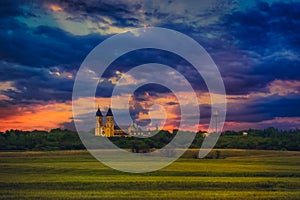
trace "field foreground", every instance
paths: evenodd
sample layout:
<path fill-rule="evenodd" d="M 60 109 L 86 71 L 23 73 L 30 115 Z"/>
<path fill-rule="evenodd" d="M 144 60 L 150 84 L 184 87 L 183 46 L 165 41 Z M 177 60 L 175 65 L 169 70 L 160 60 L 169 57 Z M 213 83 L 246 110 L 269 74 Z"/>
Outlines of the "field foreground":
<path fill-rule="evenodd" d="M 300 199 L 300 152 L 278 151 L 238 150 L 218 150 L 218 159 L 193 159 L 197 150 L 190 150 L 183 157 L 169 166 L 158 171 L 144 174 L 134 174 L 122 173 L 105 166 L 90 156 L 87 151 L 63 151 L 41 152 L 0 152 L 0 199 L 143 199 L 259 199 Z M 215 150 L 210 157 L 214 158 Z"/>

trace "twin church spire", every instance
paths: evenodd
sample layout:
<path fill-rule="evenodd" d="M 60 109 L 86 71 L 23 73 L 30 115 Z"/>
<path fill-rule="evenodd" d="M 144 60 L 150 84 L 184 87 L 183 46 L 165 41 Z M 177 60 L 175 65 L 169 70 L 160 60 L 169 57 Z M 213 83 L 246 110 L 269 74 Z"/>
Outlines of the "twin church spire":
<path fill-rule="evenodd" d="M 113 137 L 114 135 L 114 120 L 111 108 L 109 106 L 109 108 L 106 115 L 105 120 L 106 118 L 105 122 L 106 122 L 104 126 L 103 120 L 103 116 L 101 111 L 98 105 L 98 109 L 96 113 L 96 119 L 95 136 Z"/>

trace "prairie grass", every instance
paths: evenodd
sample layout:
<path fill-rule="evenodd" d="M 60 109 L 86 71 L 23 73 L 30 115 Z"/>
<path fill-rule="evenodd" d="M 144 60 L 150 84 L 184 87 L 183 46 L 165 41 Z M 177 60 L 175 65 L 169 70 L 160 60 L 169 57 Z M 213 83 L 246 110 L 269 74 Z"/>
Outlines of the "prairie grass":
<path fill-rule="evenodd" d="M 187 152 L 178 160 L 167 167 L 155 172 L 140 174 L 130 174 L 117 171 L 110 168 L 97 161 L 86 151 L 19 152 L 0 152 L 0 199 L 300 199 L 300 152 L 278 151 L 240 150 L 215 150 L 208 156 L 209 159 L 196 159 L 192 157 L 198 151 L 192 149 Z M 217 159 L 213 159 L 216 151 L 221 155 Z"/>

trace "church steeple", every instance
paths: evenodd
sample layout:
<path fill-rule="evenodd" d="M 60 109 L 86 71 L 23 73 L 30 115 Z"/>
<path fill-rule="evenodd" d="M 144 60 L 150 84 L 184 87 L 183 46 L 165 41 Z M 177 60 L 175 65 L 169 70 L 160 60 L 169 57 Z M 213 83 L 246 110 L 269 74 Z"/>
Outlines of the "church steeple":
<path fill-rule="evenodd" d="M 101 116 L 102 117 L 103 116 L 101 111 L 98 105 L 98 109 L 96 113 L 96 116 Z"/>
<path fill-rule="evenodd" d="M 106 127 L 105 131 L 106 137 L 113 137 L 114 135 L 114 119 L 111 108 L 109 106 L 109 108 L 106 115 Z"/>
<path fill-rule="evenodd" d="M 106 115 L 107 116 L 113 116 L 111 108 L 109 107 L 108 111 Z"/>
<path fill-rule="evenodd" d="M 103 117 L 100 109 L 98 105 L 98 109 L 96 113 L 96 119 L 95 134 L 97 136 L 101 136 L 103 132 Z"/>
<path fill-rule="evenodd" d="M 96 112 L 96 121 L 95 132 L 95 136 L 99 136 L 112 137 L 114 136 L 114 118 L 110 106 L 106 114 L 105 121 L 106 122 L 104 126 L 103 121 L 103 116 L 101 111 L 98 105 L 98 108 Z"/>

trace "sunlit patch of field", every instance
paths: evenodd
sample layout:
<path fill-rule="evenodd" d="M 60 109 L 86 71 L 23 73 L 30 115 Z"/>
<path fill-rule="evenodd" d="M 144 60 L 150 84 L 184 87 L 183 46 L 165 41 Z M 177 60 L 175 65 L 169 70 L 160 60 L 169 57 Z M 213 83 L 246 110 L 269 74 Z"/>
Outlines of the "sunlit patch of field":
<path fill-rule="evenodd" d="M 300 152 L 245 150 L 215 150 L 209 155 L 209 159 L 197 159 L 193 158 L 197 150 L 189 150 L 182 158 L 167 167 L 155 172 L 140 174 L 130 174 L 116 171 L 102 164 L 89 155 L 86 151 L 64 151 L 42 152 L 0 152 L 0 199 L 142 199 L 261 199 L 300 199 Z M 218 159 L 215 158 L 216 151 L 218 151 Z"/>

